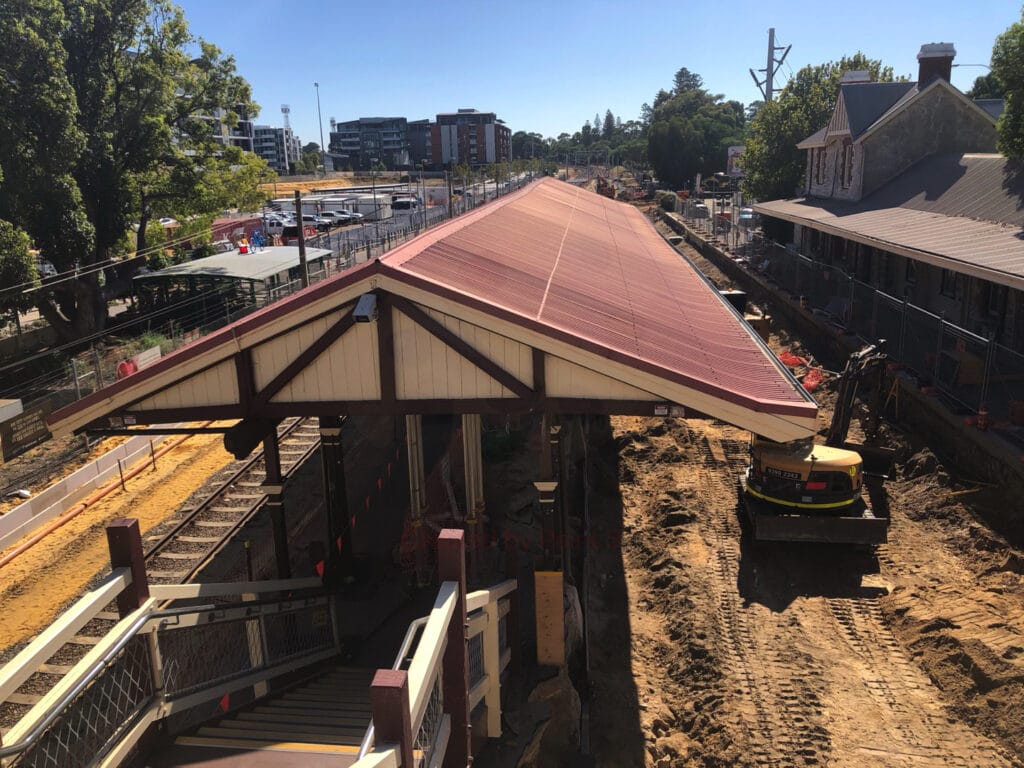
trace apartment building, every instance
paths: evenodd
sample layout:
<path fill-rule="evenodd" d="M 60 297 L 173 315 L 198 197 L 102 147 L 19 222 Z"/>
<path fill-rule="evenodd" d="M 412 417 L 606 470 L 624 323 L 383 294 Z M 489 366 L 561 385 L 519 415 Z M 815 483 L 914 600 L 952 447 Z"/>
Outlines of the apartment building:
<path fill-rule="evenodd" d="M 367 117 L 343 122 L 333 123 L 329 143 L 329 151 L 335 167 L 363 171 L 370 170 L 375 161 L 379 161 L 389 170 L 407 168 L 411 165 L 408 140 L 408 123 L 405 117 Z"/>
<path fill-rule="evenodd" d="M 299 138 L 293 134 L 290 128 L 279 128 L 266 125 L 256 125 L 254 129 L 253 151 L 260 157 L 265 160 L 272 169 L 283 175 L 291 173 L 301 153 L 301 144 Z"/>
<path fill-rule="evenodd" d="M 440 113 L 436 115 L 440 165 L 465 163 L 471 165 L 507 162 L 511 160 L 511 130 L 492 112 L 483 112 L 470 108 L 462 108 L 453 113 Z"/>

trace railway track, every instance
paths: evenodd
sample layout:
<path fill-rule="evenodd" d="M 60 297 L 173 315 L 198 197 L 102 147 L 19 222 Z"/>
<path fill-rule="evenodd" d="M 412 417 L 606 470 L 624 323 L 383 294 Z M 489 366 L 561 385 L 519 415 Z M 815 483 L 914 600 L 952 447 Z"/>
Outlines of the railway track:
<path fill-rule="evenodd" d="M 232 464 L 209 479 L 209 488 L 195 505 L 181 509 L 161 526 L 167 530 L 148 536 L 144 542 L 148 579 L 155 584 L 187 583 L 199 573 L 232 541 L 232 537 L 262 509 L 268 497 L 260 491 L 265 468 L 262 450 L 246 459 Z M 0 736 L 29 711 L 118 621 L 116 605 L 111 604 L 59 650 L 5 702 L 0 703 Z M 320 447 L 318 423 L 313 419 L 292 418 L 284 421 L 278 428 L 282 476 L 287 482 Z"/>

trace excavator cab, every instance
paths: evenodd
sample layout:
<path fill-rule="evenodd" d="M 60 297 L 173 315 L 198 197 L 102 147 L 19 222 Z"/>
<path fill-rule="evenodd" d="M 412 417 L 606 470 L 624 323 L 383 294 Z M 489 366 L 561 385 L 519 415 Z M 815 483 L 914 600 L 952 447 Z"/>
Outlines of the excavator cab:
<path fill-rule="evenodd" d="M 863 463 L 860 455 L 853 451 L 800 441 L 793 443 L 777 443 L 755 435 L 751 440 L 751 460 L 747 475 L 747 493 L 762 501 L 795 510 L 811 510 L 823 514 L 838 514 L 855 503 L 860 495 L 863 483 Z"/>

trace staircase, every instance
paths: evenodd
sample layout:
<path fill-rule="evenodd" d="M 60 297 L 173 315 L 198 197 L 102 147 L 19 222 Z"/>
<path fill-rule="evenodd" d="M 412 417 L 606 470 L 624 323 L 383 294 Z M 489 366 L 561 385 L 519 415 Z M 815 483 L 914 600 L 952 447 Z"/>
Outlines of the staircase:
<path fill-rule="evenodd" d="M 173 766 L 190 766 L 195 768 L 284 768 L 291 766 L 306 768 L 345 768 L 356 762 L 359 747 L 370 721 L 369 689 L 374 670 L 336 666 L 316 676 L 313 680 L 224 717 L 214 724 L 201 726 L 191 734 L 180 736 L 169 748 L 150 755 L 146 764 L 152 768 L 169 768 Z"/>

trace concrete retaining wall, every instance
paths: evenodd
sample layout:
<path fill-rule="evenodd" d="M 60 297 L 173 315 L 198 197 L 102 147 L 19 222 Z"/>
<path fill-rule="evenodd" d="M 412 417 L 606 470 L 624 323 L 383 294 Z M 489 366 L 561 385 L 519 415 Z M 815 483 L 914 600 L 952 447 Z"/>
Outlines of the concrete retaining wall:
<path fill-rule="evenodd" d="M 138 436 L 132 438 L 89 464 L 57 482 L 0 517 L 0 552 L 67 510 L 86 497 L 94 490 L 118 475 L 118 460 L 126 469 L 137 463 L 149 460 L 151 449 L 151 440 L 154 448 L 166 438 L 162 436 Z"/>

